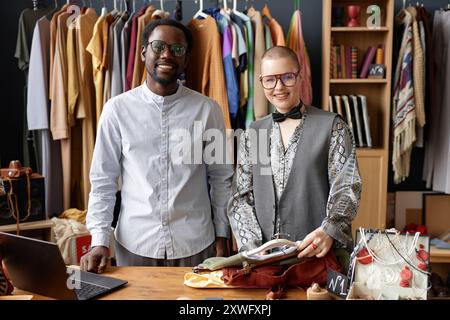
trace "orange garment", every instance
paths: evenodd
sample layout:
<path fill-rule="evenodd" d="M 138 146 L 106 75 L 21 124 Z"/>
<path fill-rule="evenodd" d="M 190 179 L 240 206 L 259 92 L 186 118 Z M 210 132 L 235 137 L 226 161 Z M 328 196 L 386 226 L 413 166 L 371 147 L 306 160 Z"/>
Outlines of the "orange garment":
<path fill-rule="evenodd" d="M 83 197 L 83 205 L 80 209 L 87 209 L 90 190 L 90 185 L 89 174 L 93 153 L 94 146 L 96 125 L 95 120 L 95 95 L 93 79 L 92 62 L 91 57 L 86 48 L 92 36 L 94 27 L 98 17 L 94 9 L 88 8 L 86 12 L 79 17 L 79 27 L 76 32 L 79 67 L 79 72 L 80 76 L 78 80 L 80 91 L 78 103 L 78 109 L 76 117 L 81 120 L 82 140 L 81 178 Z"/>
<path fill-rule="evenodd" d="M 93 74 L 96 98 L 96 123 L 98 123 L 103 107 L 103 103 L 104 93 L 103 95 L 104 85 L 105 71 L 108 67 L 109 59 L 107 50 L 109 31 L 109 25 L 114 21 L 114 17 L 110 14 L 107 14 L 100 17 L 95 24 L 92 37 L 87 47 L 87 51 L 92 55 L 92 60 Z"/>
<path fill-rule="evenodd" d="M 283 29 L 279 23 L 272 17 L 270 10 L 266 4 L 265 6 L 262 10 L 262 14 L 267 20 L 267 24 L 269 27 L 273 44 L 275 45 L 273 46 L 286 46 L 285 38 Z"/>
<path fill-rule="evenodd" d="M 146 25 L 152 21 L 152 16 L 155 11 L 155 7 L 151 4 L 146 10 L 144 14 L 138 18 L 138 22 L 136 44 L 136 48 L 135 52 L 133 76 L 132 85 L 132 89 L 140 85 L 141 85 L 142 74 L 144 73 L 145 65 L 141 58 L 142 42 L 142 36 Z"/>
<path fill-rule="evenodd" d="M 194 19 L 189 22 L 188 27 L 192 33 L 194 38 L 195 44 L 190 55 L 190 60 L 186 72 L 187 78 L 186 80 L 187 86 L 209 97 L 218 103 L 223 113 L 226 128 L 231 128 L 229 109 L 222 58 L 222 53 L 220 35 L 215 21 L 212 17 L 208 16 L 203 20 Z"/>
<path fill-rule="evenodd" d="M 300 65 L 301 82 L 300 91 L 300 97 L 302 101 L 305 105 L 311 105 L 313 98 L 311 72 L 310 62 L 307 50 L 306 45 L 303 38 L 301 22 L 301 12 L 297 9 L 292 16 L 291 23 L 287 38 L 287 46 L 291 48 L 297 55 Z"/>
<path fill-rule="evenodd" d="M 247 16 L 249 16 L 254 26 L 254 71 L 253 84 L 254 90 L 254 109 L 255 119 L 258 120 L 262 118 L 268 114 L 268 102 L 265 96 L 263 88 L 259 80 L 259 76 L 261 75 L 261 65 L 262 57 L 266 50 L 265 44 L 264 27 L 262 20 L 262 17 L 260 12 L 251 7 L 248 11 Z"/>

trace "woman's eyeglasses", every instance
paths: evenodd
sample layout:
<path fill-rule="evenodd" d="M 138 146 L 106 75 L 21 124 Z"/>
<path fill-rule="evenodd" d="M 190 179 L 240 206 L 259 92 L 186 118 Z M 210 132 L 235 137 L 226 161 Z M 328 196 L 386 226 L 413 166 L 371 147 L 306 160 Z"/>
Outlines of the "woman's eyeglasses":
<path fill-rule="evenodd" d="M 260 76 L 260 81 L 264 89 L 274 89 L 277 85 L 279 79 L 285 87 L 293 87 L 296 83 L 298 75 L 299 77 L 299 72 L 287 72 L 289 73 L 278 74 L 274 75 Z"/>
<path fill-rule="evenodd" d="M 162 54 L 168 47 L 173 56 L 180 57 L 184 56 L 186 53 L 187 48 L 181 44 L 172 44 L 170 45 L 165 42 L 161 40 L 155 40 L 149 43 L 154 53 L 158 54 Z"/>

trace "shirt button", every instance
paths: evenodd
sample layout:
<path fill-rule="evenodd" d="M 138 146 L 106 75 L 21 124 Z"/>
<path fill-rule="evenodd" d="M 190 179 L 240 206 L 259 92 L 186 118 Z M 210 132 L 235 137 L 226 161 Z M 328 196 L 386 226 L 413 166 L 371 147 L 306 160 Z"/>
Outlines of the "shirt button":
<path fill-rule="evenodd" d="M 162 225 L 165 226 L 169 225 L 168 224 L 167 221 L 163 221 Z"/>
<path fill-rule="evenodd" d="M 162 112 L 162 116 L 165 116 L 167 114 L 164 112 Z"/>

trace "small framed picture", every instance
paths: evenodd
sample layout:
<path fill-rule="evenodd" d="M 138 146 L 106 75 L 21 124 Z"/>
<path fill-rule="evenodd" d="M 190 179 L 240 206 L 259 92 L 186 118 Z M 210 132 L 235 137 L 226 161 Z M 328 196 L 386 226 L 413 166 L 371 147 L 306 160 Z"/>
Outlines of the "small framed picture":
<path fill-rule="evenodd" d="M 383 64 L 372 64 L 369 66 L 368 77 L 368 78 L 375 79 L 383 79 L 385 76 L 385 65 Z"/>

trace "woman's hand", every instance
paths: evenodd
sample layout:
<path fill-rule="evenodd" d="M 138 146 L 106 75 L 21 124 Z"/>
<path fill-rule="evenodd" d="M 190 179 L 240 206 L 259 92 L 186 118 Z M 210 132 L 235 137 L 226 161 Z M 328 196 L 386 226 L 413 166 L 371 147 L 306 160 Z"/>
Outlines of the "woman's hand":
<path fill-rule="evenodd" d="M 297 258 L 310 257 L 316 256 L 318 258 L 324 257 L 332 247 L 334 239 L 325 233 L 321 227 L 320 227 L 315 230 L 307 235 L 297 249 L 301 250 Z"/>

